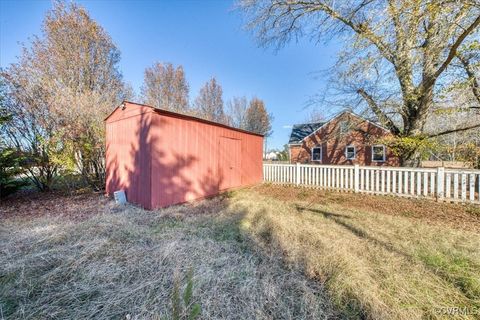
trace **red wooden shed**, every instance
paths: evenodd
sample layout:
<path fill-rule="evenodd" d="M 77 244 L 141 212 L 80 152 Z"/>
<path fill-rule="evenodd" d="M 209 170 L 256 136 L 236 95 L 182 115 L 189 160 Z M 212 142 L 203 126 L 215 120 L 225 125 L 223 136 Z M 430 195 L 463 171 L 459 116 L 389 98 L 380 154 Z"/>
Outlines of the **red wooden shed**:
<path fill-rule="evenodd" d="M 162 207 L 212 196 L 229 189 L 256 184 L 262 181 L 262 156 L 263 136 L 217 123 L 190 116 L 159 109 L 149 106 L 125 101 L 106 118 L 106 191 L 109 195 L 118 190 L 125 190 L 129 202 L 136 203 L 147 209 Z"/>

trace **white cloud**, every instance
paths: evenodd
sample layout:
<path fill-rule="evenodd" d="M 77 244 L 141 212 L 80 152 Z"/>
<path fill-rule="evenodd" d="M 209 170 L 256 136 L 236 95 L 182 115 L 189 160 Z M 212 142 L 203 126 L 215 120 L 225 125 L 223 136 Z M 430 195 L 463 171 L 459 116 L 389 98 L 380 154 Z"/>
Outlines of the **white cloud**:
<path fill-rule="evenodd" d="M 293 126 L 291 125 L 283 125 L 283 128 L 286 129 L 292 129 Z"/>

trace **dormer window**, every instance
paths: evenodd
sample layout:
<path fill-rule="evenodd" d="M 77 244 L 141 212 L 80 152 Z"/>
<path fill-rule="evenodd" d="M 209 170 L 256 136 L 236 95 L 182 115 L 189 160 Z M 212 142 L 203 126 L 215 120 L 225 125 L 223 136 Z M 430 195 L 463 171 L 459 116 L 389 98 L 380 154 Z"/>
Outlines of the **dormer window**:
<path fill-rule="evenodd" d="M 341 121 L 340 124 L 340 133 L 343 134 L 347 133 L 349 129 L 349 125 L 348 121 Z"/>

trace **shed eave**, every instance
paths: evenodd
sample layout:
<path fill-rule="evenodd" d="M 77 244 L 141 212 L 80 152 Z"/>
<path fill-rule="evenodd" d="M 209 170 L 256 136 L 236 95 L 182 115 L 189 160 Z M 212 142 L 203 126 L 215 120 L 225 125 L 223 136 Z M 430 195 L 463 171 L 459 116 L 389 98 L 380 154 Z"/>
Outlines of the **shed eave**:
<path fill-rule="evenodd" d="M 120 106 L 116 106 L 109 115 L 105 118 L 104 119 L 103 121 L 106 122 L 115 112 L 119 107 Z"/>
<path fill-rule="evenodd" d="M 198 117 L 187 115 L 170 111 L 156 108 L 154 108 L 154 111 L 159 114 L 168 116 L 172 116 L 181 118 L 186 119 L 190 119 L 196 121 L 213 125 L 226 128 L 232 130 L 248 134 L 258 136 L 263 138 L 265 136 L 264 135 L 253 132 L 246 130 L 233 127 L 227 125 L 212 121 L 203 119 Z"/>
<path fill-rule="evenodd" d="M 190 119 L 196 121 L 205 123 L 217 126 L 222 127 L 240 132 L 257 136 L 264 137 L 264 135 L 253 132 L 246 130 L 232 127 L 227 125 L 212 121 L 193 116 L 175 112 L 157 108 L 149 105 L 124 100 L 121 104 L 114 109 L 103 121 L 107 121 L 115 112 L 119 107 L 126 103 L 140 106 L 149 107 L 158 114 L 162 114 L 168 116 L 173 116 L 185 119 Z"/>

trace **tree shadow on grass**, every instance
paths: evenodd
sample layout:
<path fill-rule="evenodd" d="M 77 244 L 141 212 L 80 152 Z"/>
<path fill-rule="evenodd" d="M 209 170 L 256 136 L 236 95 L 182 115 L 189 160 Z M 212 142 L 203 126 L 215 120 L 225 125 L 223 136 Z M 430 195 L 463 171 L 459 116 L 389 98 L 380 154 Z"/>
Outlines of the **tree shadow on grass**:
<path fill-rule="evenodd" d="M 417 260 L 412 256 L 404 251 L 400 250 L 391 244 L 384 241 L 378 239 L 370 235 L 364 230 L 349 223 L 342 219 L 351 219 L 351 217 L 346 215 L 338 214 L 319 209 L 307 208 L 297 205 L 296 208 L 298 212 L 306 211 L 323 216 L 323 217 L 332 221 L 346 230 L 350 232 L 356 236 L 362 239 L 370 241 L 376 245 L 380 246 L 386 250 L 397 254 L 411 261 Z"/>
<path fill-rule="evenodd" d="M 378 239 L 369 234 L 364 230 L 349 223 L 342 219 L 351 219 L 351 217 L 318 209 L 302 207 L 303 206 L 296 205 L 296 210 L 300 213 L 304 211 L 308 211 L 314 214 L 318 214 L 329 220 L 334 222 L 357 237 L 371 242 L 376 245 L 388 251 L 396 254 L 404 258 L 409 262 L 422 264 L 427 269 L 440 278 L 451 284 L 462 292 L 466 296 L 470 298 L 476 298 L 472 293 L 478 292 L 470 285 L 466 284 L 468 281 L 464 275 L 452 275 L 448 263 L 442 266 L 437 263 L 432 263 L 433 257 L 425 252 L 419 255 L 413 255 L 397 248 L 390 243 Z"/>

